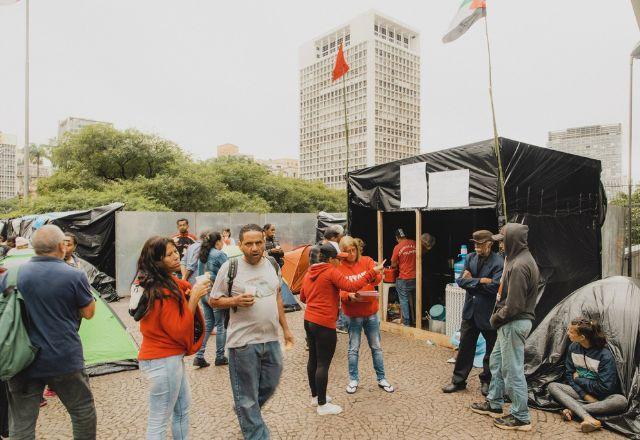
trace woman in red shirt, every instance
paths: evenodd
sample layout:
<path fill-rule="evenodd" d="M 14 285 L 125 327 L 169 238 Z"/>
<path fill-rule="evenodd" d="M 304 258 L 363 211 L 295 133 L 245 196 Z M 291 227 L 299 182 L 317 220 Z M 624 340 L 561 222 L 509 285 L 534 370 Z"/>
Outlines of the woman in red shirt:
<path fill-rule="evenodd" d="M 312 248 L 313 255 L 317 255 L 318 261 L 310 266 L 303 280 L 300 298 L 307 305 L 304 317 L 304 325 L 309 347 L 309 357 L 307 367 L 308 378 L 312 396 L 312 405 L 317 405 L 317 411 L 319 415 L 340 414 L 342 410 L 341 406 L 330 403 L 331 399 L 326 394 L 329 367 L 334 354 L 337 340 L 336 331 L 336 321 L 340 299 L 339 292 L 342 289 L 349 291 L 357 291 L 369 283 L 374 281 L 383 268 L 382 264 L 373 267 L 369 270 L 357 281 L 351 281 L 338 271 L 339 258 L 347 257 L 345 253 L 339 255 L 335 247 L 328 243 Z"/>
<path fill-rule="evenodd" d="M 346 388 L 347 393 L 352 394 L 356 392 L 359 382 L 358 367 L 360 340 L 363 329 L 372 353 L 373 365 L 377 378 L 378 386 L 388 392 L 393 392 L 395 388 L 386 380 L 381 346 L 380 325 L 378 316 L 379 302 L 377 296 L 367 296 L 367 293 L 375 295 L 375 286 L 381 282 L 382 277 L 379 273 L 373 282 L 366 285 L 360 292 L 345 290 L 340 291 L 343 312 L 349 318 L 349 341 L 348 356 L 349 382 Z M 363 278 L 367 272 L 374 268 L 376 264 L 370 257 L 361 255 L 361 248 L 353 237 L 345 236 L 340 241 L 340 250 L 348 255 L 338 266 L 338 270 L 352 282 Z"/>
<path fill-rule="evenodd" d="M 165 439 L 168 420 L 172 417 L 172 433 L 174 439 L 187 439 L 189 430 L 188 414 L 190 402 L 190 390 L 183 361 L 184 356 L 193 354 L 201 347 L 204 331 L 204 320 L 197 302 L 209 291 L 210 281 L 196 284 L 193 288 L 187 281 L 179 279 L 172 274 L 180 270 L 180 256 L 172 239 L 155 236 L 145 242 L 137 264 L 137 282 L 144 292 L 142 302 L 148 304 L 146 312 L 140 321 L 140 328 L 143 338 L 138 357 L 141 371 L 145 372 L 151 382 L 147 431 L 147 439 Z"/>

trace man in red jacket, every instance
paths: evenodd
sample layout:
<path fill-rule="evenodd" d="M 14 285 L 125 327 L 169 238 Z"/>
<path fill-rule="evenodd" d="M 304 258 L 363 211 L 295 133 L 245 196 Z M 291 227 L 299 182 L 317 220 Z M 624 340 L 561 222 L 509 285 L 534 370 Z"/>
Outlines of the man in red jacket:
<path fill-rule="evenodd" d="M 326 394 L 329 367 L 334 354 L 337 340 L 336 331 L 336 321 L 340 299 L 339 290 L 356 292 L 368 284 L 374 282 L 383 269 L 383 264 L 377 265 L 366 271 L 361 278 L 355 281 L 349 281 L 336 267 L 339 263 L 338 259 L 348 256 L 343 253 L 338 254 L 334 246 L 327 243 L 317 247 L 318 262 L 310 266 L 304 279 L 300 295 L 300 299 L 307 304 L 304 317 L 304 325 L 309 345 L 309 358 L 307 366 L 308 379 L 312 395 L 312 405 L 317 405 L 317 414 L 322 415 L 340 414 L 342 410 L 341 406 L 330 403 L 331 399 Z"/>
<path fill-rule="evenodd" d="M 373 282 L 356 292 L 344 290 L 340 291 L 343 311 L 349 320 L 348 328 L 349 332 L 348 364 L 350 380 L 346 388 L 347 393 L 352 394 L 356 392 L 359 383 L 358 366 L 361 335 L 363 329 L 372 353 L 373 365 L 376 375 L 378 386 L 388 392 L 393 392 L 395 388 L 386 380 L 381 346 L 380 327 L 378 313 L 379 306 L 378 293 L 373 286 L 381 283 L 382 277 L 379 273 Z M 362 256 L 354 238 L 346 235 L 340 242 L 340 249 L 348 255 L 337 268 L 350 280 L 355 281 L 365 276 L 367 272 L 375 267 L 375 261 L 367 256 Z"/>

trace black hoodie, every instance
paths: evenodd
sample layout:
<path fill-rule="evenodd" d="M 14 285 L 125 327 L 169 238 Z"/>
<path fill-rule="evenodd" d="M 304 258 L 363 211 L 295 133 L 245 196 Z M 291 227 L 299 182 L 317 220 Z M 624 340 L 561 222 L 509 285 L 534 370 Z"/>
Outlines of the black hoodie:
<path fill-rule="evenodd" d="M 492 326 L 496 329 L 514 320 L 527 319 L 532 320 L 536 318 L 534 313 L 538 291 L 539 271 L 536 263 L 529 251 L 527 242 L 528 234 L 528 226 L 515 223 L 508 223 L 505 228 L 504 238 L 505 242 L 505 265 L 502 283 L 502 291 L 490 320 Z"/>

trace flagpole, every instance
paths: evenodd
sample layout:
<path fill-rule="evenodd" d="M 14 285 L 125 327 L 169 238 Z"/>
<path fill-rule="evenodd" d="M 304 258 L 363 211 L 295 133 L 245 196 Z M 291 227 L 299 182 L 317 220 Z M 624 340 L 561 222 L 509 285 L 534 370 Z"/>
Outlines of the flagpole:
<path fill-rule="evenodd" d="M 346 76 L 346 72 L 342 75 L 343 95 L 344 117 L 345 132 L 346 146 L 346 165 L 345 182 L 345 186 L 348 186 L 348 182 L 349 162 L 349 135 L 348 122 L 347 111 L 346 88 L 346 82 L 345 78 Z M 348 215 L 347 216 L 347 231 L 349 230 Z M 347 210 L 348 208 L 348 191 L 347 193 Z"/>
<path fill-rule="evenodd" d="M 508 222 L 507 212 L 503 170 L 501 156 L 501 150 L 499 142 L 495 112 L 492 84 L 492 70 L 490 46 L 488 31 L 487 16 L 485 8 L 485 32 L 488 56 L 489 80 L 489 92 L 491 107 L 493 125 L 494 147 L 498 165 L 499 179 L 502 202 L 503 213 L 505 221 L 505 223 Z"/>
<path fill-rule="evenodd" d="M 25 0 L 26 14 L 25 12 L 26 19 L 26 35 L 25 42 L 26 46 L 25 69 L 25 123 L 24 162 L 24 171 L 23 196 L 23 200 L 28 200 L 29 196 L 29 152 L 30 148 L 29 139 L 29 76 L 30 78 L 29 69 L 30 71 L 29 62 L 29 52 L 30 48 L 29 39 L 29 0 Z"/>

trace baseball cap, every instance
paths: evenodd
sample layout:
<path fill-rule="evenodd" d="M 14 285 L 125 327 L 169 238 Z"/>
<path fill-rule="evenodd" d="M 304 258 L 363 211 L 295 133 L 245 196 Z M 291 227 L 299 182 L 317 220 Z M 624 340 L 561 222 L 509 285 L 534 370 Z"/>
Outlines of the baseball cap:
<path fill-rule="evenodd" d="M 16 238 L 16 247 L 27 246 L 29 245 L 29 240 L 23 237 L 20 237 L 20 236 Z"/>
<path fill-rule="evenodd" d="M 348 257 L 348 254 L 345 252 L 338 252 L 336 248 L 330 243 L 326 243 L 319 246 L 319 253 L 326 259 L 332 258 L 336 258 L 343 259 Z"/>
<path fill-rule="evenodd" d="M 493 234 L 491 231 L 485 230 L 481 230 L 474 232 L 471 240 L 475 243 L 480 244 L 490 241 L 492 241 Z"/>

